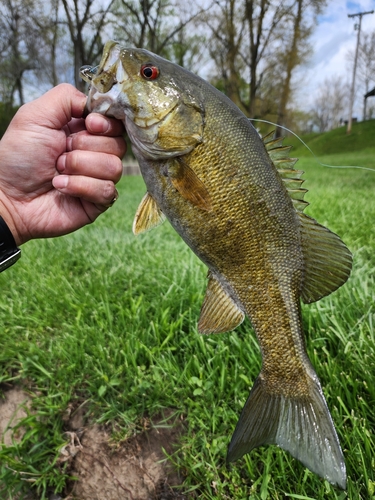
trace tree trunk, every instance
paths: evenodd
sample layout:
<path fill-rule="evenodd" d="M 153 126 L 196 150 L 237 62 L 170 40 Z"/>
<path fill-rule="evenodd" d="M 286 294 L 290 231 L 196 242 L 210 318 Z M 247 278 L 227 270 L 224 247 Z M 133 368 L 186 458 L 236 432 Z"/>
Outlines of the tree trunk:
<path fill-rule="evenodd" d="M 227 95 L 237 106 L 241 107 L 239 76 L 236 67 L 236 60 L 238 56 L 239 42 L 236 42 L 236 38 L 237 28 L 235 20 L 235 0 L 230 0 L 227 23 L 228 35 L 228 49 L 227 56 L 229 75 L 227 83 Z"/>
<path fill-rule="evenodd" d="M 265 16 L 271 5 L 270 0 L 260 0 L 259 5 L 260 10 L 258 16 L 255 11 L 257 5 L 255 0 L 246 0 L 246 18 L 249 26 L 250 50 L 250 59 L 249 63 L 250 69 L 250 82 L 249 97 L 248 112 L 250 117 L 254 118 L 256 114 L 256 101 L 261 77 L 258 78 L 258 67 L 261 56 L 267 46 L 271 36 L 273 28 L 277 25 L 277 21 L 272 23 L 267 36 L 262 40 L 264 28 L 263 24 L 265 20 Z M 275 13 L 275 18 L 277 17 Z"/>
<path fill-rule="evenodd" d="M 285 122 L 287 106 L 290 98 L 292 73 L 298 62 L 298 44 L 301 38 L 301 26 L 303 10 L 303 0 L 297 0 L 297 11 L 294 20 L 292 43 L 287 55 L 286 66 L 286 75 L 283 83 L 279 106 L 277 124 L 285 127 Z M 276 133 L 276 137 L 280 137 L 282 129 L 277 126 Z"/>
<path fill-rule="evenodd" d="M 17 77 L 16 83 L 16 87 L 18 95 L 19 103 L 21 107 L 25 102 L 24 99 L 23 87 L 22 78 L 22 72 L 18 78 Z"/>

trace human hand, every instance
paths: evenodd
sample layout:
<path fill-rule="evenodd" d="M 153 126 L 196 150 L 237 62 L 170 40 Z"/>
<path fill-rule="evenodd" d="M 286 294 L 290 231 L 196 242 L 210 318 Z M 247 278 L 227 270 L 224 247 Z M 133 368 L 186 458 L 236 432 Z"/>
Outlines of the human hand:
<path fill-rule="evenodd" d="M 82 117 L 87 97 L 69 84 L 60 84 L 36 100 L 22 106 L 13 119 L 0 142 L 0 214 L 12 232 L 17 246 L 33 238 L 51 237 L 66 234 L 92 222 L 109 207 L 111 202 L 117 195 L 115 184 L 120 179 L 122 172 L 121 158 L 125 153 L 126 149 L 121 122 L 93 113 L 88 115 L 85 121 Z"/>

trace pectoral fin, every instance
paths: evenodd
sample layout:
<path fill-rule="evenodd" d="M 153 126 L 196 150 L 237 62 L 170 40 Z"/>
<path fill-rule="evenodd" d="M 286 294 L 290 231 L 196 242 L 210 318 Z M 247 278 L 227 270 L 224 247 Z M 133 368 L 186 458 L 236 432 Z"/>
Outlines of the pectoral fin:
<path fill-rule="evenodd" d="M 306 303 L 310 303 L 318 300 L 323 297 L 328 295 L 344 284 L 350 275 L 352 264 L 352 255 L 346 246 L 337 235 L 318 223 L 313 219 L 299 212 L 301 227 L 301 241 L 305 267 L 305 273 L 303 287 L 301 294 L 302 300 Z"/>
<path fill-rule="evenodd" d="M 203 210 L 210 211 L 211 209 L 211 201 L 210 196 L 204 184 L 190 167 L 182 160 L 178 159 L 171 163 L 168 168 L 168 175 L 175 189 L 187 200 L 194 205 Z"/>
<path fill-rule="evenodd" d="M 145 232 L 161 224 L 166 218 L 160 209 L 155 201 L 149 193 L 146 193 L 141 202 L 138 208 L 134 218 L 132 230 L 135 235 Z"/>
<path fill-rule="evenodd" d="M 221 333 L 232 330 L 243 322 L 245 314 L 244 313 L 227 293 L 217 279 L 210 274 L 209 275 L 209 280 L 205 297 L 201 310 L 198 326 L 198 331 L 204 334 L 217 333 Z"/>

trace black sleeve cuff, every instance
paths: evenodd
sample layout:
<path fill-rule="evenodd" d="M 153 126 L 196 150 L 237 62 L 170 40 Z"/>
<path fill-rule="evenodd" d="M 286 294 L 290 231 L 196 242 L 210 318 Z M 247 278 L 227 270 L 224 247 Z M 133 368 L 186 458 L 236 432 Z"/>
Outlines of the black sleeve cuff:
<path fill-rule="evenodd" d="M 10 230 L 5 222 L 0 215 L 0 272 L 6 269 L 12 265 L 20 258 L 21 254 L 21 250 L 17 246 L 13 236 Z"/>

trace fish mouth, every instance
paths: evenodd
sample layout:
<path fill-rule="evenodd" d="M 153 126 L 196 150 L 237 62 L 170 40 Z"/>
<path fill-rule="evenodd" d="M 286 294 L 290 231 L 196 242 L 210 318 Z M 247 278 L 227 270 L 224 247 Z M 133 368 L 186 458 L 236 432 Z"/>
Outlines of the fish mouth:
<path fill-rule="evenodd" d="M 145 61 L 137 53 L 137 49 L 127 49 L 114 42 L 108 42 L 105 47 L 103 56 L 99 67 L 86 66 L 81 69 L 81 77 L 90 84 L 90 88 L 86 105 L 86 112 L 97 112 L 106 116 L 118 119 L 124 123 L 126 131 L 135 149 L 148 158 L 157 159 L 172 157 L 188 153 L 200 140 L 201 132 L 193 133 L 186 133 L 190 123 L 187 117 L 191 114 L 194 120 L 195 113 L 201 114 L 194 106 L 185 105 L 178 87 L 174 82 L 168 82 L 166 89 L 159 81 L 151 82 L 141 78 L 140 69 Z M 175 128 L 181 114 L 183 126 L 181 131 L 183 139 L 177 138 Z M 198 129 L 203 124 L 199 118 Z"/>
<path fill-rule="evenodd" d="M 115 45 L 110 48 L 98 67 L 84 66 L 80 69 L 81 78 L 85 81 L 90 84 L 88 97 L 85 108 L 86 113 L 97 112 L 104 115 L 122 120 L 125 120 L 125 112 L 130 109 L 130 104 L 127 100 L 126 95 L 126 89 L 130 84 L 130 80 L 129 76 L 120 60 L 120 47 Z"/>
<path fill-rule="evenodd" d="M 166 119 L 172 113 L 178 105 L 178 99 L 171 99 L 172 95 L 166 101 L 164 106 L 160 106 L 160 101 L 156 102 L 156 94 L 151 91 L 147 98 L 139 92 L 138 77 L 138 72 L 134 71 L 133 62 L 136 67 L 140 62 L 134 54 L 132 49 L 127 49 L 114 42 L 108 42 L 105 47 L 103 56 L 99 66 L 83 66 L 80 71 L 82 79 L 90 84 L 90 88 L 86 108 L 87 112 L 96 112 L 125 121 L 131 121 L 138 127 L 142 129 L 149 129 Z M 128 69 L 125 60 L 129 63 Z"/>

